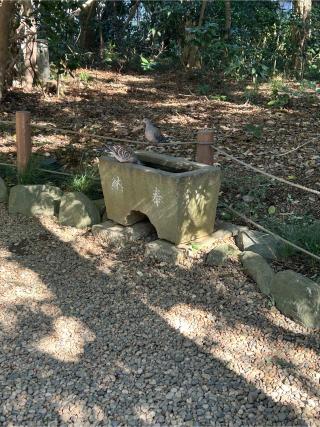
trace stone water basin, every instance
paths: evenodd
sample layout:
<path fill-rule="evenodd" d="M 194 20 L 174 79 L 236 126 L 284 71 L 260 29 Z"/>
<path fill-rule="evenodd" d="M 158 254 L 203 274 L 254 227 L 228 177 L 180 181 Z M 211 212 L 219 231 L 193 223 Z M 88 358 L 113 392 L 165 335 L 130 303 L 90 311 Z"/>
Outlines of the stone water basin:
<path fill-rule="evenodd" d="M 185 243 L 209 235 L 213 232 L 220 185 L 221 168 L 188 161 L 183 158 L 165 155 L 147 151 L 140 151 L 135 153 L 143 164 L 120 163 L 112 158 L 105 156 L 101 157 L 99 163 L 99 169 L 108 218 L 124 226 L 130 225 L 148 218 L 156 230 L 158 237 L 176 244 Z"/>

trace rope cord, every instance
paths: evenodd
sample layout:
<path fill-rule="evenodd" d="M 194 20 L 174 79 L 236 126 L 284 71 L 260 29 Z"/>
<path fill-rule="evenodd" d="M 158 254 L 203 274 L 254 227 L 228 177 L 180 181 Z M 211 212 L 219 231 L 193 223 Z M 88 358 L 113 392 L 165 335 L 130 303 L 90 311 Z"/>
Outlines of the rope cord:
<path fill-rule="evenodd" d="M 307 255 L 312 257 L 317 260 L 320 261 L 320 257 L 297 245 L 266 228 L 258 224 L 252 220 L 248 218 L 247 217 L 223 202 L 220 202 L 221 205 L 228 210 L 248 223 L 261 230 L 273 236 L 278 239 L 297 250 Z"/>
<path fill-rule="evenodd" d="M 212 145 L 211 145 L 214 150 L 228 158 L 240 164 L 245 167 L 270 178 L 276 180 L 285 184 L 299 189 L 305 191 L 315 194 L 319 196 L 320 195 L 320 191 L 298 184 L 292 182 L 276 176 L 265 171 L 255 167 L 229 154 L 223 150 Z M 128 139 L 110 137 L 77 131 L 74 131 L 66 129 L 52 128 L 48 128 L 47 125 L 31 124 L 32 127 L 50 130 L 73 134 L 101 139 L 114 141 L 121 142 L 125 142 L 140 145 L 146 145 L 150 146 L 150 144 L 146 142 L 142 141 L 136 141 Z M 174 141 L 176 142 L 162 143 L 158 146 L 187 145 L 191 145 L 198 143 L 195 141 L 185 142 L 187 141 Z M 15 122 L 9 121 L 0 121 L 0 123 L 8 125 L 15 125 Z"/>

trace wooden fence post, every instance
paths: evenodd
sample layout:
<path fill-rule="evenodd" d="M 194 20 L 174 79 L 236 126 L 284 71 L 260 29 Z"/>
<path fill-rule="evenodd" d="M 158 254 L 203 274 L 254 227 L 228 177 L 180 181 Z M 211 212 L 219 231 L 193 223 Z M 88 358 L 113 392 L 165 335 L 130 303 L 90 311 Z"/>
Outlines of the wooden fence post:
<path fill-rule="evenodd" d="M 30 112 L 24 111 L 17 111 L 16 114 L 16 138 L 17 160 L 17 166 L 18 174 L 21 174 L 27 169 L 30 158 L 32 148 L 31 141 Z"/>
<path fill-rule="evenodd" d="M 197 137 L 196 160 L 197 162 L 206 164 L 211 165 L 213 164 L 213 150 L 211 146 L 212 143 L 213 145 L 214 139 L 214 131 L 211 129 L 205 129 L 198 132 Z"/>

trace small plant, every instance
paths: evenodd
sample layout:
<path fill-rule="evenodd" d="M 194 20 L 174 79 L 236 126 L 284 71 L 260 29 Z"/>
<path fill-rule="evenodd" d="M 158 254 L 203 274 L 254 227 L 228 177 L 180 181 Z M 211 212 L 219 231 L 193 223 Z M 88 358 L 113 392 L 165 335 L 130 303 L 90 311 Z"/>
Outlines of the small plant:
<path fill-rule="evenodd" d="M 81 82 L 85 84 L 87 84 L 94 79 L 93 78 L 93 77 L 86 72 L 85 71 L 81 71 L 78 76 Z"/>
<path fill-rule="evenodd" d="M 206 84 L 199 84 L 197 88 L 197 91 L 199 95 L 207 95 L 211 92 L 211 88 L 210 85 Z"/>
<path fill-rule="evenodd" d="M 22 173 L 18 173 L 17 175 L 17 179 L 18 183 L 24 185 L 28 185 L 37 184 L 39 177 L 40 173 L 38 167 L 39 169 L 39 159 L 34 156 L 31 156 L 31 157 L 28 164 L 26 168 Z"/>
<path fill-rule="evenodd" d="M 227 96 L 225 95 L 210 95 L 209 98 L 210 100 L 223 101 L 227 101 Z"/>
<path fill-rule="evenodd" d="M 283 226 L 283 233 L 285 238 L 315 254 L 320 256 L 320 222 L 316 221 L 312 224 L 301 224 L 301 220 L 295 223 Z"/>
<path fill-rule="evenodd" d="M 281 79 L 273 79 L 271 83 L 271 100 L 266 104 L 270 107 L 278 108 L 282 108 L 286 106 L 290 103 L 290 89 L 285 85 Z"/>
<path fill-rule="evenodd" d="M 190 247 L 192 251 L 196 251 L 200 250 L 200 245 L 195 243 L 191 243 L 190 246 Z"/>
<path fill-rule="evenodd" d="M 253 103 L 257 101 L 259 93 L 258 87 L 256 84 L 253 88 L 248 86 L 245 88 L 244 92 L 245 102 L 249 103 Z"/>
<path fill-rule="evenodd" d="M 152 71 L 155 67 L 157 64 L 154 60 L 145 58 L 143 55 L 140 55 L 140 64 L 143 71 Z"/>
<path fill-rule="evenodd" d="M 259 125 L 247 124 L 244 129 L 245 129 L 245 131 L 249 133 L 255 137 L 256 138 L 261 138 L 263 131 L 263 130 L 262 126 Z"/>
<path fill-rule="evenodd" d="M 84 173 L 73 176 L 70 180 L 68 187 L 69 187 L 71 191 L 76 191 L 86 193 L 90 192 L 91 189 L 93 185 L 93 177 L 91 173 L 89 172 L 84 172 Z"/>
<path fill-rule="evenodd" d="M 103 53 L 103 58 L 102 62 L 108 67 L 106 68 L 111 68 L 115 66 L 118 66 L 121 61 L 121 56 L 119 52 L 118 52 L 115 44 L 111 42 L 109 42 Z"/>

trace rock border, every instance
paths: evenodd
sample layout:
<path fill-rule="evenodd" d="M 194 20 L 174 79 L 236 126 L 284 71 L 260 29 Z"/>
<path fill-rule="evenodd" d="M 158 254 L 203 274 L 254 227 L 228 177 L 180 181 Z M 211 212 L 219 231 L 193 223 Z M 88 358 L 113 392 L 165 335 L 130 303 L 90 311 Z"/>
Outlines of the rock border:
<path fill-rule="evenodd" d="M 229 259 L 236 258 L 240 259 L 245 272 L 254 281 L 261 292 L 272 299 L 275 305 L 281 313 L 307 328 L 320 329 L 320 284 L 313 281 L 302 275 L 291 270 L 286 270 L 275 273 L 267 261 L 281 258 L 285 245 L 274 237 L 267 234 L 228 222 L 216 220 L 216 231 L 209 236 L 199 240 L 177 246 L 164 240 L 154 240 L 155 232 L 154 227 L 148 222 L 141 222 L 129 227 L 125 227 L 108 220 L 107 213 L 103 199 L 92 201 L 85 194 L 78 192 L 63 193 L 59 188 L 46 185 L 18 185 L 11 187 L 9 192 L 4 180 L 0 177 L 0 203 L 8 203 L 9 213 L 18 213 L 30 216 L 42 215 L 57 216 L 60 224 L 80 228 L 92 227 L 92 233 L 100 242 L 103 246 L 116 245 L 121 248 L 129 242 L 134 242 L 152 236 L 152 241 L 146 244 L 145 256 L 160 262 L 179 264 L 185 264 L 191 258 L 200 258 L 204 252 L 206 265 L 213 267 L 223 266 Z M 235 246 L 225 241 L 234 238 Z"/>

